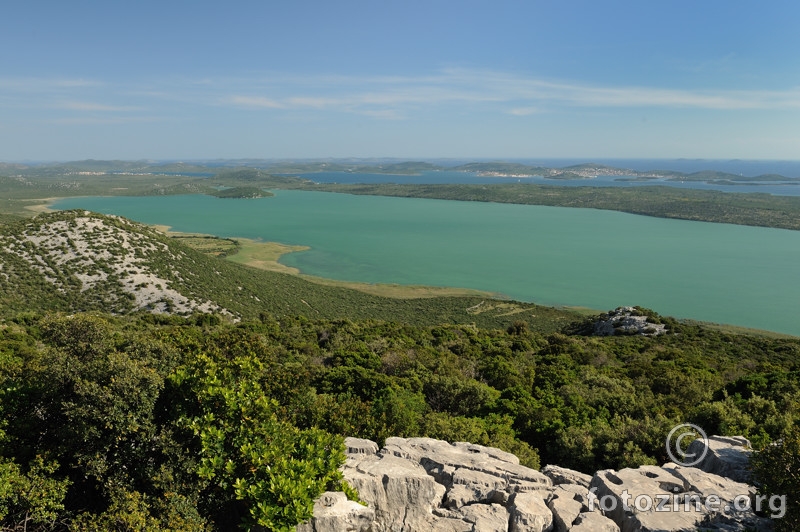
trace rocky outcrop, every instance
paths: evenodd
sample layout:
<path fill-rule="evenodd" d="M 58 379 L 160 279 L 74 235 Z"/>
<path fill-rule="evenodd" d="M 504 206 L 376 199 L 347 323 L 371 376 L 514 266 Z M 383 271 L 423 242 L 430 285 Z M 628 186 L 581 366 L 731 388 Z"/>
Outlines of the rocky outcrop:
<path fill-rule="evenodd" d="M 510 509 L 511 519 L 509 529 L 512 532 L 535 531 L 543 531 L 552 530 L 553 516 L 546 505 L 540 492 L 523 492 L 515 494 L 510 502 Z"/>
<path fill-rule="evenodd" d="M 552 519 L 544 503 L 551 481 L 542 473 L 520 465 L 516 456 L 496 449 L 464 443 L 453 444 L 426 438 L 388 438 L 384 448 L 378 452 L 375 443 L 347 438 L 348 459 L 343 471 L 346 479 L 358 490 L 360 497 L 375 509 L 376 519 L 372 529 L 376 531 L 415 530 L 497 530 L 508 531 L 509 522 L 521 523 L 517 530 L 546 530 Z M 532 506 L 528 497 L 515 498 L 516 495 L 538 492 L 539 507 Z M 538 529 L 521 525 L 530 521 L 540 524 Z"/>
<path fill-rule="evenodd" d="M 564 532 L 570 529 L 586 506 L 580 499 L 575 497 L 575 493 L 568 490 L 560 489 L 559 486 L 554 492 L 548 503 L 548 508 L 551 512 L 553 517 L 554 527 L 557 532 Z"/>
<path fill-rule="evenodd" d="M 577 484 L 588 488 L 592 478 L 592 476 L 572 470 L 552 465 L 547 465 L 542 469 L 542 473 L 549 477 L 554 485 L 569 484 Z"/>
<path fill-rule="evenodd" d="M 691 455 L 704 458 L 697 464 L 698 468 L 706 472 L 730 478 L 738 482 L 747 482 L 751 479 L 748 467 L 750 455 L 750 443 L 746 438 L 739 436 L 732 437 L 712 436 L 705 439 L 697 439 L 689 445 L 687 452 Z"/>
<path fill-rule="evenodd" d="M 316 503 L 313 520 L 298 527 L 299 532 L 358 531 L 387 532 L 443 531 L 452 532 L 630 532 L 702 530 L 736 531 L 773 529 L 771 521 L 757 516 L 752 510 L 754 489 L 742 482 L 698 468 L 669 464 L 628 469 L 599 471 L 593 476 L 554 466 L 547 466 L 540 472 L 520 465 L 516 456 L 497 449 L 464 443 L 452 443 L 426 438 L 388 438 L 382 450 L 372 441 L 347 438 L 346 445 L 348 459 L 343 469 L 344 476 L 357 490 L 366 507 L 345 499 L 344 494 L 325 493 Z M 709 438 L 709 447 L 729 450 L 717 453 L 731 463 L 739 463 L 733 452 L 743 453 L 747 450 L 730 438 Z M 736 475 L 737 468 L 729 468 L 730 473 Z"/>
<path fill-rule="evenodd" d="M 739 531 L 752 530 L 772 530 L 771 520 L 759 518 L 752 509 L 755 495 L 753 487 L 691 467 L 685 467 L 674 464 L 666 464 L 662 467 L 642 466 L 636 469 L 610 470 L 599 471 L 593 478 L 590 489 L 592 499 L 589 506 L 602 512 L 616 523 L 623 532 L 673 531 L 698 529 Z"/>
<path fill-rule="evenodd" d="M 602 315 L 599 320 L 594 323 L 590 333 L 597 336 L 628 335 L 656 336 L 667 332 L 666 326 L 660 323 L 655 323 L 640 311 L 634 307 L 619 307 L 614 310 Z"/>

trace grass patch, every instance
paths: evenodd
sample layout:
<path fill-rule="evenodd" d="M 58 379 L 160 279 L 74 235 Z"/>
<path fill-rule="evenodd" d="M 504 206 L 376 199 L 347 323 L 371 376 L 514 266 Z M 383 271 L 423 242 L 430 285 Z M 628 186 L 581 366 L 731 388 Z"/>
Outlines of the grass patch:
<path fill-rule="evenodd" d="M 318 284 L 351 289 L 377 296 L 402 299 L 412 299 L 446 297 L 501 297 L 500 295 L 482 291 L 455 287 L 443 287 L 416 285 L 407 285 L 372 283 L 363 283 L 337 280 L 301 274 L 298 277 Z"/>
<path fill-rule="evenodd" d="M 0 212 L 4 215 L 9 215 L 21 218 L 30 218 L 40 213 L 49 212 L 54 212 L 49 208 L 54 198 L 30 199 L 22 199 L 0 198 Z"/>
<path fill-rule="evenodd" d="M 299 274 L 299 270 L 280 264 L 278 261 L 281 256 L 287 253 L 303 251 L 310 249 L 306 246 L 288 245 L 275 242 L 264 242 L 251 239 L 236 239 L 239 245 L 237 252 L 226 257 L 229 261 L 264 270 L 295 274 Z"/>
<path fill-rule="evenodd" d="M 239 246 L 236 240 L 211 236 L 179 235 L 173 235 L 171 237 L 179 240 L 186 245 L 203 253 L 219 257 L 223 257 L 236 252 Z"/>
<path fill-rule="evenodd" d="M 23 200 L 18 203 L 29 213 L 33 213 L 33 215 L 44 213 L 55 212 L 55 211 L 52 207 L 53 202 L 60 198 L 42 198 L 44 199 Z"/>

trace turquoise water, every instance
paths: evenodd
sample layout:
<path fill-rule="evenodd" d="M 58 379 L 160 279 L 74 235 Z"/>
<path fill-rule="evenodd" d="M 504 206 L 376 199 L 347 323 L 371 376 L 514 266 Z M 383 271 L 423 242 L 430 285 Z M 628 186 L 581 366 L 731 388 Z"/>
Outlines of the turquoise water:
<path fill-rule="evenodd" d="M 310 274 L 353 281 L 466 287 L 502 293 L 515 299 L 553 305 L 574 305 L 606 310 L 621 305 L 642 305 L 668 315 L 760 328 L 800 335 L 800 232 L 784 230 L 654 218 L 609 211 L 536 206 L 349 195 L 302 191 L 277 191 L 275 197 L 246 200 L 220 199 L 207 196 L 130 197 L 94 197 L 59 200 L 56 209 L 81 208 L 123 216 L 149 224 L 165 224 L 177 231 L 199 232 L 311 246 L 312 250 L 283 256 L 281 262 Z"/>

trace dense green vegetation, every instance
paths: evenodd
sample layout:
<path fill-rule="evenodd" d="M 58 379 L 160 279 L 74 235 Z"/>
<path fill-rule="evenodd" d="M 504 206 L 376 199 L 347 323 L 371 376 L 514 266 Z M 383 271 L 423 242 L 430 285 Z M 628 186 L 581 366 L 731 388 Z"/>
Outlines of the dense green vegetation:
<path fill-rule="evenodd" d="M 786 514 L 775 522 L 775 528 L 777 532 L 793 532 L 800 529 L 800 427 L 795 426 L 793 430 L 780 440 L 771 445 L 766 446 L 759 452 L 755 453 L 751 461 L 755 481 L 758 486 L 759 493 L 771 497 L 785 497 L 786 509 Z"/>
<path fill-rule="evenodd" d="M 665 462 L 664 436 L 674 424 L 689 420 L 716 434 L 744 434 L 760 446 L 790 434 L 800 415 L 800 342 L 723 334 L 654 316 L 669 325 L 671 334 L 650 338 L 636 336 L 599 338 L 530 332 L 522 321 L 500 331 L 465 325 L 414 326 L 384 321 L 317 320 L 263 315 L 260 320 L 233 324 L 215 315 L 178 316 L 39 315 L 28 312 L 0 324 L 0 408 L 4 432 L 0 445 L 0 513 L 7 528 L 26 522 L 28 530 L 71 529 L 104 530 L 126 522 L 122 529 L 222 530 L 257 523 L 279 530 L 309 516 L 313 498 L 326 488 L 342 483 L 336 469 L 343 459 L 341 435 L 365 437 L 380 441 L 389 436 L 426 436 L 495 446 L 517 454 L 529 467 L 552 463 L 587 471 Z"/>
<path fill-rule="evenodd" d="M 272 192 L 265 191 L 258 187 L 250 186 L 239 186 L 237 187 L 227 188 L 210 193 L 212 195 L 221 198 L 256 198 L 272 196 Z"/>
<path fill-rule="evenodd" d="M 282 185 L 298 185 L 304 181 L 296 178 L 273 176 L 265 171 L 252 168 L 242 168 L 226 170 L 215 175 L 209 181 L 215 184 L 226 186 L 251 187 L 257 186 L 262 189 L 271 186 L 279 187 Z"/>
<path fill-rule="evenodd" d="M 311 516 L 314 498 L 327 488 L 343 488 L 338 466 L 343 462 L 342 438 L 317 428 L 299 429 L 279 413 L 280 406 L 273 397 L 269 350 L 250 337 L 231 340 L 221 329 L 210 343 L 205 337 L 209 329 L 198 326 L 183 329 L 143 327 L 144 323 L 125 323 L 91 315 L 26 319 L 27 326 L 4 325 L 2 332 L 2 418 L 5 430 L 0 446 L 0 515 L 5 529 L 48 530 L 224 530 L 258 524 L 270 530 L 286 530 Z M 176 334 L 179 341 L 165 341 L 164 334 Z"/>
<path fill-rule="evenodd" d="M 704 190 L 681 189 L 667 186 L 627 187 L 565 187 L 550 185 L 522 184 L 468 185 L 445 184 L 431 185 L 396 184 L 368 184 L 362 185 L 321 184 L 304 187 L 319 190 L 355 194 L 475 201 L 603 209 L 657 217 L 782 228 L 800 230 L 800 197 L 790 196 L 776 196 L 754 193 L 743 194 Z"/>
<path fill-rule="evenodd" d="M 170 237 L 194 249 L 213 256 L 222 257 L 237 253 L 241 245 L 237 240 L 206 235 L 178 234 L 169 234 Z"/>

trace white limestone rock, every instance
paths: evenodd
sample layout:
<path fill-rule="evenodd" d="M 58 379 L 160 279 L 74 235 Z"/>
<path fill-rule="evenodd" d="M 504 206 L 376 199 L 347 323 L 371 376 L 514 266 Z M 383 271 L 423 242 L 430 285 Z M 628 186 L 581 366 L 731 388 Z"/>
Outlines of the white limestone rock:
<path fill-rule="evenodd" d="M 553 517 L 554 528 L 556 532 L 568 532 L 577 518 L 582 512 L 584 508 L 582 503 L 572 498 L 562 497 L 556 497 L 551 499 L 547 506 L 551 510 Z"/>
<path fill-rule="evenodd" d="M 670 464 L 663 467 L 647 466 L 631 469 L 598 471 L 587 484 L 588 475 L 555 466 L 547 466 L 542 473 L 520 465 L 516 457 L 501 450 L 465 443 L 452 443 L 426 438 L 389 438 L 381 451 L 372 441 L 347 438 L 347 461 L 343 469 L 344 476 L 370 506 L 358 508 L 342 494 L 326 494 L 317 501 L 313 520 L 297 529 L 301 532 L 327 532 L 331 530 L 385 532 L 432 531 L 451 532 L 548 532 L 666 532 L 702 529 L 721 531 L 772 530 L 772 521 L 757 517 L 752 511 L 731 512 L 724 509 L 751 500 L 755 490 L 746 484 L 696 468 Z M 719 450 L 713 455 L 723 458 L 744 455 L 746 439 L 711 437 L 709 447 Z M 723 462 L 736 464 L 737 458 Z M 732 466 L 724 471 L 736 471 Z"/>
<path fill-rule="evenodd" d="M 358 491 L 360 498 L 368 503 L 375 511 L 375 531 L 410 530 L 423 530 L 430 527 L 424 523 L 431 521 L 433 508 L 439 505 L 445 492 L 444 486 L 440 485 L 417 464 L 391 455 L 375 456 L 367 455 L 355 460 L 351 454 L 343 470 L 344 478 Z"/>
<path fill-rule="evenodd" d="M 573 470 L 552 465 L 548 465 L 543 468 L 541 472 L 548 477 L 549 477 L 554 485 L 567 484 L 575 484 L 583 486 L 588 489 L 592 476 Z"/>
<path fill-rule="evenodd" d="M 370 440 L 358 438 L 349 437 L 344 440 L 346 452 L 349 455 L 357 455 L 361 454 L 368 455 L 377 455 L 379 449 L 378 444 Z"/>
<path fill-rule="evenodd" d="M 615 522 L 598 512 L 583 512 L 576 519 L 573 526 L 568 530 L 571 532 L 620 532 L 620 528 Z"/>
<path fill-rule="evenodd" d="M 483 532 L 508 532 L 509 518 L 509 511 L 503 506 L 499 504 L 475 504 L 461 508 L 461 512 L 465 521 L 473 525 L 473 530 Z"/>
<path fill-rule="evenodd" d="M 353 501 L 349 501 L 343 492 L 326 492 L 315 501 L 312 520 L 297 526 L 297 532 L 368 532 L 372 530 L 372 524 L 375 519 L 375 513 L 373 509 Z"/>
<path fill-rule="evenodd" d="M 509 508 L 511 516 L 510 523 L 510 532 L 546 532 L 553 529 L 553 514 L 546 505 L 539 492 L 522 492 L 514 494 L 510 501 Z"/>
<path fill-rule="evenodd" d="M 665 325 L 649 322 L 647 316 L 641 315 L 640 311 L 633 307 L 619 307 L 614 310 L 602 315 L 598 321 L 594 323 L 592 334 L 598 336 L 625 335 L 657 336 L 667 332 Z"/>
<path fill-rule="evenodd" d="M 752 487 L 694 468 L 687 468 L 668 463 L 664 468 L 652 466 L 642 466 L 636 469 L 610 470 L 599 471 L 592 480 L 590 491 L 596 499 L 590 501 L 592 506 L 598 507 L 625 532 L 664 532 L 702 529 L 739 531 L 754 530 L 769 530 L 770 521 L 757 517 L 752 511 L 734 512 L 734 500 L 741 495 L 747 501 L 752 493 Z"/>
<path fill-rule="evenodd" d="M 752 452 L 749 440 L 740 436 L 731 437 L 711 436 L 706 441 L 699 439 L 692 442 L 687 449 L 687 453 L 692 453 L 699 457 L 705 455 L 703 460 L 695 466 L 706 472 L 730 478 L 738 482 L 748 482 L 750 478 L 750 473 L 748 469 L 749 459 Z"/>

